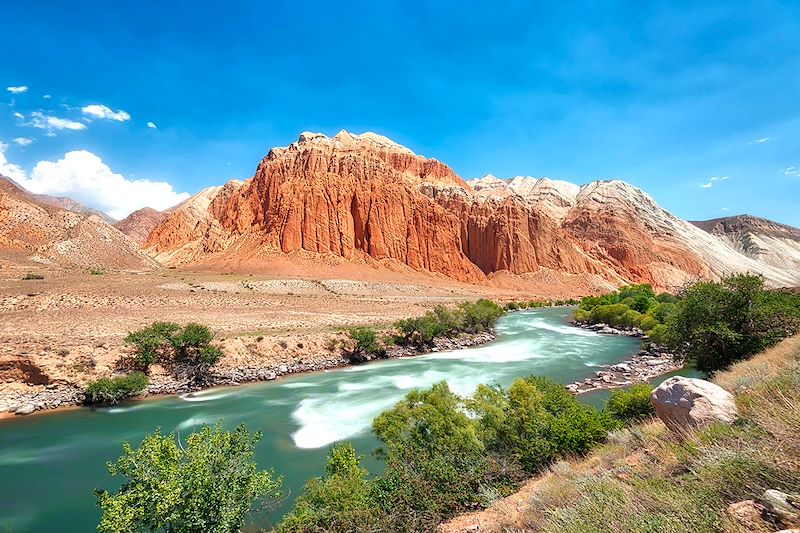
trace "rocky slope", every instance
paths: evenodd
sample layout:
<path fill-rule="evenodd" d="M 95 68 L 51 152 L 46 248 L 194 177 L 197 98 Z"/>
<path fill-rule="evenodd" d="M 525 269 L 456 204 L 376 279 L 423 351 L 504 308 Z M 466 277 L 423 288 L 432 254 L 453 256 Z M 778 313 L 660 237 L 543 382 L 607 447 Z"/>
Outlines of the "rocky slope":
<path fill-rule="evenodd" d="M 442 162 L 420 156 L 382 136 L 370 133 L 355 135 L 343 131 L 333 137 L 304 132 L 294 144 L 269 151 L 250 180 L 207 189 L 183 203 L 150 233 L 144 248 L 158 260 L 171 265 L 252 264 L 275 255 L 305 253 L 392 268 L 404 267 L 443 275 L 455 280 L 473 283 L 496 279 L 499 274 L 524 278 L 548 272 L 609 283 L 650 282 L 661 288 L 675 288 L 696 278 L 714 278 L 734 272 L 747 271 L 764 274 L 773 285 L 797 285 L 800 273 L 741 254 L 734 246 L 665 211 L 646 193 L 622 181 L 599 181 L 580 186 L 566 182 L 526 177 L 502 180 L 489 176 L 466 183 Z"/>
<path fill-rule="evenodd" d="M 8 178 L 0 176 L 0 256 L 11 263 L 23 265 L 33 263 L 52 266 L 85 268 L 98 267 L 106 269 L 145 270 L 158 266 L 153 260 L 137 249 L 136 244 L 96 215 L 85 215 L 43 203 L 34 195 L 21 188 Z"/>
<path fill-rule="evenodd" d="M 691 223 L 718 238 L 741 253 L 758 261 L 779 268 L 793 270 L 800 273 L 800 229 L 761 218 L 749 215 L 740 215 L 703 221 L 695 221 Z"/>
<path fill-rule="evenodd" d="M 39 203 L 89 216 L 92 215 L 97 216 L 109 224 L 113 224 L 117 221 L 105 213 L 96 209 L 90 208 L 71 198 L 67 197 L 59 197 L 43 194 L 36 194 L 30 193 Z"/>
<path fill-rule="evenodd" d="M 168 214 L 148 207 L 146 207 L 133 212 L 124 219 L 120 221 L 113 223 L 113 226 L 126 235 L 139 246 L 143 245 L 146 241 L 150 233 L 157 227 L 167 218 Z"/>

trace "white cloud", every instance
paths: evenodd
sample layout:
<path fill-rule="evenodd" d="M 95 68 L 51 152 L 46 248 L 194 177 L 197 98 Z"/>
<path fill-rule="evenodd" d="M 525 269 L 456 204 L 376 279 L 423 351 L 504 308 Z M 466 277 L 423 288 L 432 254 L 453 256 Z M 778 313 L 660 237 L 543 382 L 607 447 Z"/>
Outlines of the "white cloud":
<path fill-rule="evenodd" d="M 122 110 L 113 111 L 107 106 L 99 104 L 92 104 L 86 106 L 81 109 L 82 113 L 93 118 L 102 119 L 106 119 L 121 122 L 127 121 L 131 118 L 129 114 Z"/>
<path fill-rule="evenodd" d="M 46 94 L 42 96 L 42 98 L 46 99 L 50 99 L 53 97 L 49 94 Z"/>
<path fill-rule="evenodd" d="M 19 112 L 14 112 L 13 115 L 16 118 L 20 120 L 24 120 L 24 118 L 25 118 L 23 114 Z"/>
<path fill-rule="evenodd" d="M 725 207 L 721 208 L 721 211 L 724 212 L 729 212 L 730 210 L 729 208 Z"/>
<path fill-rule="evenodd" d="M 719 182 L 721 181 L 728 180 L 729 176 L 718 177 L 714 176 L 715 177 L 710 177 L 706 183 L 700 185 L 700 188 L 707 189 L 708 189 L 712 188 L 715 182 Z"/>
<path fill-rule="evenodd" d="M 84 150 L 67 152 L 59 161 L 40 161 L 34 167 L 29 178 L 23 175 L 21 181 L 15 178 L 23 187 L 35 193 L 69 196 L 89 206 L 102 210 L 114 218 L 121 219 L 137 209 L 147 206 L 160 210 L 173 206 L 189 197 L 188 193 L 177 193 L 168 182 L 139 179 L 132 180 L 112 171 L 97 155 Z"/>
<path fill-rule="evenodd" d="M 35 139 L 24 137 L 19 137 L 12 140 L 17 144 L 21 146 L 27 146 L 33 143 Z"/>
<path fill-rule="evenodd" d="M 84 130 L 88 127 L 80 122 L 70 120 L 43 114 L 42 112 L 36 111 L 31 114 L 31 120 L 26 125 L 45 130 L 48 136 L 54 136 L 56 130 L 68 130 L 77 131 Z"/>
<path fill-rule="evenodd" d="M 5 156 L 5 151 L 8 146 L 6 143 L 0 142 L 0 175 L 6 176 L 18 183 L 25 179 L 25 174 L 22 168 L 19 166 L 8 162 Z"/>
<path fill-rule="evenodd" d="M 770 141 L 772 139 L 769 137 L 765 137 L 757 139 L 756 139 L 749 144 L 763 144 Z"/>
<path fill-rule="evenodd" d="M 785 168 L 783 173 L 787 176 L 800 176 L 800 168 L 797 168 L 793 166 L 788 166 L 790 167 Z"/>
<path fill-rule="evenodd" d="M 152 121 L 148 121 L 146 125 L 147 125 L 148 128 L 153 129 L 157 129 L 157 125 L 153 122 Z"/>
<path fill-rule="evenodd" d="M 7 86 L 7 91 L 13 94 L 20 94 L 25 92 L 29 89 L 28 88 L 27 86 L 9 86 L 8 88 Z"/>

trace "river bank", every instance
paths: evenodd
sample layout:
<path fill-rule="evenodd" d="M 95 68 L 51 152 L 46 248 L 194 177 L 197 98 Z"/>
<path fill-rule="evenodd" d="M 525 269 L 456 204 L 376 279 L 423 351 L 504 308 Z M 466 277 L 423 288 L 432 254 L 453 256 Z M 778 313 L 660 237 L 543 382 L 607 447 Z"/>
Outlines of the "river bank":
<path fill-rule="evenodd" d="M 183 381 L 175 379 L 171 374 L 156 370 L 145 393 L 133 400 L 140 400 L 155 396 L 169 396 L 193 393 L 210 388 L 224 386 L 236 386 L 241 384 L 275 380 L 284 376 L 323 371 L 354 365 L 344 353 L 319 352 L 309 359 L 278 363 L 268 360 L 265 365 L 253 366 L 238 366 L 230 368 L 215 368 L 201 381 Z M 31 385 L 15 383 L 3 385 L 0 389 L 0 419 L 42 413 L 55 410 L 72 409 L 85 405 L 83 388 L 63 383 L 52 383 L 45 385 Z M 385 359 L 405 358 L 444 351 L 468 348 L 482 345 L 497 338 L 492 330 L 475 334 L 462 334 L 453 338 L 436 338 L 432 345 L 424 348 L 391 346 L 386 349 Z M 376 356 L 366 355 L 364 363 L 377 360 Z"/>
<path fill-rule="evenodd" d="M 362 365 L 282 376 L 278 379 L 171 396 L 150 396 L 143 400 L 100 409 L 58 409 L 2 421 L 0 435 L 0 525 L 28 533 L 94 530 L 100 517 L 92 489 L 114 489 L 116 480 L 109 477 L 105 465 L 119 457 L 124 441 L 135 445 L 159 426 L 163 434 L 187 435 L 201 426 L 221 422 L 226 430 L 241 424 L 264 435 L 254 452 L 259 468 L 272 468 L 284 478 L 284 492 L 291 495 L 271 514 L 255 517 L 250 531 L 270 528 L 291 506 L 307 480 L 323 473 L 330 444 L 350 440 L 359 454 L 365 454 L 366 467 L 377 472 L 381 467 L 371 454 L 379 444 L 370 430 L 374 419 L 414 389 L 424 389 L 445 379 L 456 394 L 470 395 L 480 383 L 507 387 L 516 379 L 533 374 L 567 384 L 607 365 L 629 358 L 640 349 L 635 338 L 598 334 L 570 326 L 564 309 L 545 309 L 509 313 L 496 323 L 496 340 L 477 347 L 434 352 L 416 357 L 395 357 Z M 274 340 L 266 336 L 260 343 L 264 348 Z M 232 367 L 244 365 L 228 360 Z"/>
<path fill-rule="evenodd" d="M 628 359 L 612 365 L 605 365 L 599 370 L 595 371 L 595 376 L 586 378 L 566 385 L 567 390 L 577 395 L 599 390 L 606 390 L 624 387 L 639 383 L 645 383 L 658 376 L 679 370 L 684 367 L 684 359 L 663 347 L 648 343 L 645 347 Z M 648 340 L 646 335 L 638 328 L 624 329 L 614 328 L 603 323 L 591 324 L 572 322 L 573 326 L 605 335 L 614 335 L 630 337 L 641 339 L 644 343 Z"/>

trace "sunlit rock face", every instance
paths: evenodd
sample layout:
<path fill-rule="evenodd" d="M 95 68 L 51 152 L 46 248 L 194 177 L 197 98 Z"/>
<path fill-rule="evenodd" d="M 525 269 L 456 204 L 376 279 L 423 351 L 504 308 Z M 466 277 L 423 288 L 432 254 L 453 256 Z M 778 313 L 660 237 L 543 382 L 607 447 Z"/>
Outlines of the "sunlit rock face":
<path fill-rule="evenodd" d="M 519 276 L 544 270 L 605 280 L 610 283 L 647 282 L 668 290 L 695 279 L 714 279 L 731 272 L 762 272 L 773 285 L 799 284 L 798 274 L 738 252 L 734 246 L 667 212 L 644 192 L 620 180 L 593 182 L 582 186 L 546 178 L 518 177 L 505 181 L 490 175 L 466 183 L 442 162 L 420 156 L 385 137 L 373 133 L 353 134 L 343 131 L 333 137 L 305 132 L 291 145 L 270 150 L 251 179 L 206 189 L 172 210 L 168 217 L 150 232 L 144 248 L 164 264 L 200 264 L 223 260 L 228 265 L 268 258 L 272 254 L 308 253 L 385 268 L 395 264 L 465 282 L 483 282 L 493 273 L 505 272 Z"/>

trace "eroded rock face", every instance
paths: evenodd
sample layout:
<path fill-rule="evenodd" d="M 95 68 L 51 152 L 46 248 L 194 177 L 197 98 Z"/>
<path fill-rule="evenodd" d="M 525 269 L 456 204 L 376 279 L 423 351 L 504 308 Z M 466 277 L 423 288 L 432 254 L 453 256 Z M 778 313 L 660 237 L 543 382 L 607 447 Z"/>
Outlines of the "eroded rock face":
<path fill-rule="evenodd" d="M 113 226 L 126 235 L 139 246 L 143 245 L 147 240 L 149 234 L 167 218 L 167 214 L 148 207 L 145 207 L 132 213 L 124 219 L 113 224 Z"/>
<path fill-rule="evenodd" d="M 705 380 L 676 376 L 666 380 L 652 392 L 650 397 L 658 417 L 673 431 L 680 432 L 690 429 L 703 427 L 719 422 L 729 424 L 733 423 L 737 417 L 737 410 L 733 396 L 721 387 Z"/>
<path fill-rule="evenodd" d="M 204 190 L 174 209 L 170 216 L 151 232 L 144 247 L 152 255 L 168 265 L 214 263 L 234 265 L 268 255 L 306 252 L 376 265 L 400 263 L 416 270 L 434 272 L 459 281 L 479 282 L 498 272 L 519 275 L 549 271 L 586 276 L 611 285 L 627 282 L 649 282 L 659 289 L 672 289 L 698 278 L 715 278 L 735 272 L 761 273 L 775 285 L 800 284 L 800 272 L 790 273 L 747 257 L 713 236 L 660 208 L 653 199 L 635 187 L 616 180 L 577 185 L 561 181 L 523 177 L 501 180 L 489 175 L 466 183 L 442 162 L 420 156 L 382 136 L 370 133 L 355 135 L 343 131 L 333 137 L 306 132 L 288 147 L 272 149 L 259 165 L 252 179 Z"/>
<path fill-rule="evenodd" d="M 139 249 L 130 239 L 99 217 L 62 209 L 40 201 L 37 196 L 30 193 L 4 177 L 0 175 L 0 256 L 14 262 L 80 268 L 102 267 L 108 269 L 147 270 L 157 267 L 156 263 Z"/>

